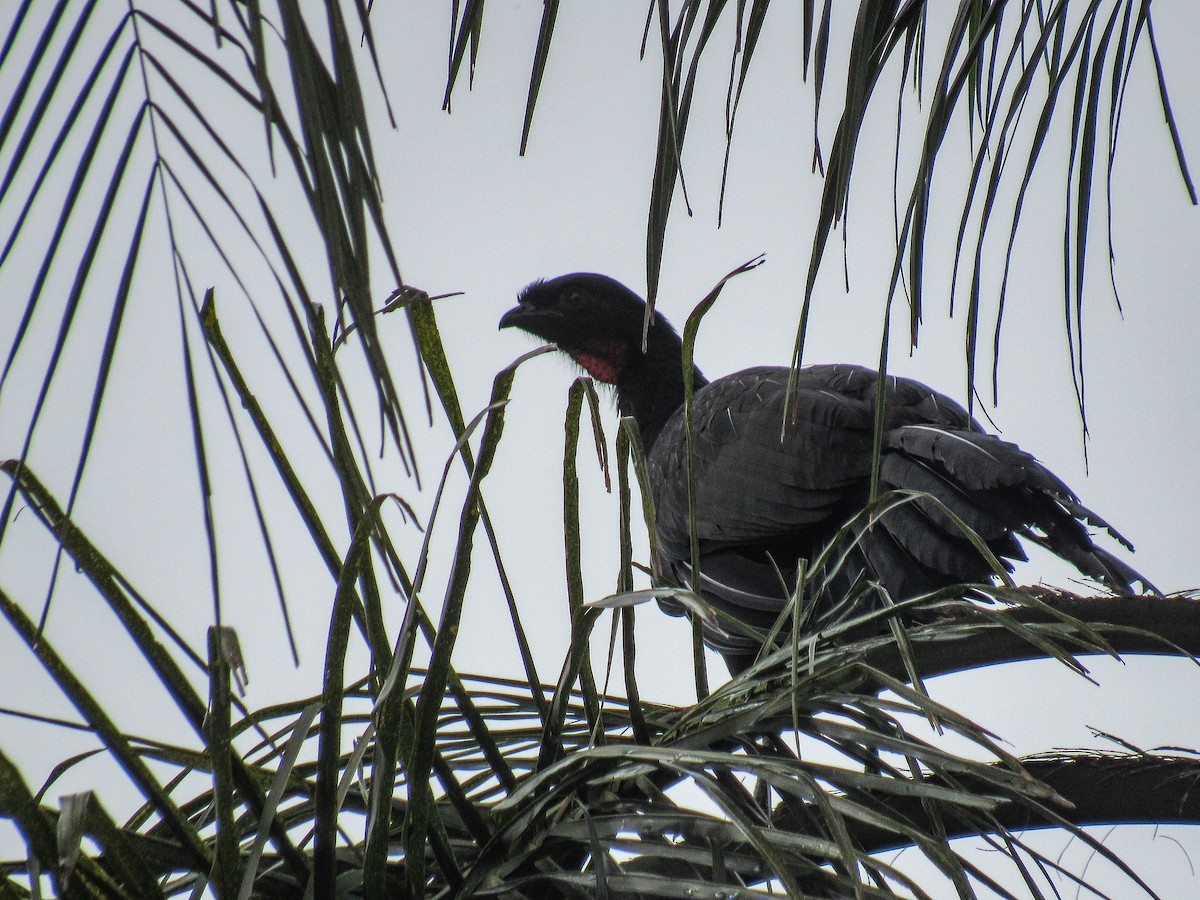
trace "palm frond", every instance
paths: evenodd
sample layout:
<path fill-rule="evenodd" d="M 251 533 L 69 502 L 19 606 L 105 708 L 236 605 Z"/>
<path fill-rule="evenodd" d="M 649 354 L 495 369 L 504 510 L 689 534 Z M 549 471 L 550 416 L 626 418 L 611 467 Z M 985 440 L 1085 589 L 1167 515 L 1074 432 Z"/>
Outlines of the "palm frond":
<path fill-rule="evenodd" d="M 974 169 L 966 184 L 954 251 L 957 261 L 973 260 L 966 289 L 968 397 L 973 397 L 985 303 L 982 262 L 998 240 L 1007 245 L 1005 271 L 994 291 L 992 383 L 995 392 L 1009 265 L 1029 187 L 1052 128 L 1059 128 L 1070 96 L 1071 139 L 1067 145 L 1062 294 L 1063 310 L 1080 415 L 1085 413 L 1085 377 L 1081 342 L 1083 295 L 1093 208 L 1105 208 L 1110 252 L 1112 223 L 1108 210 L 1122 99 L 1140 43 L 1155 60 L 1160 95 L 1181 174 L 1194 203 L 1194 190 L 1162 76 L 1150 5 L 1127 0 L 1097 3 L 973 2 L 959 4 L 955 17 L 932 17 L 926 2 L 860 3 L 848 37 L 841 111 L 827 154 L 821 150 L 820 121 L 814 121 L 814 163 L 825 175 L 794 348 L 794 363 L 802 361 L 814 290 L 831 234 L 845 220 L 863 123 L 888 92 L 880 90 L 897 73 L 895 184 L 899 205 L 891 294 L 903 291 L 909 307 L 909 341 L 916 344 L 924 306 L 925 260 L 931 193 L 946 178 L 937 164 L 956 124 L 967 127 Z M 652 304 L 659 282 L 666 231 L 677 183 L 690 214 L 681 160 L 700 62 L 719 63 L 722 52 L 713 38 L 727 3 L 681 2 L 673 24 L 666 4 L 658 4 L 657 24 L 663 53 L 663 94 L 647 239 L 647 284 Z M 736 113 L 769 4 L 737 4 L 727 106 L 726 156 L 720 193 L 727 177 Z M 815 8 L 809 2 L 803 9 L 804 72 L 814 60 L 813 100 L 818 113 L 828 93 L 828 43 L 834 27 L 845 27 L 827 3 L 814 33 Z M 960 280 L 957 262 L 950 282 L 952 312 Z M 1014 201 L 1008 184 L 1019 178 Z M 1037 124 L 1026 123 L 1032 109 Z"/>
<path fill-rule="evenodd" d="M 171 896 L 211 874 L 217 884 L 248 883 L 269 896 L 328 866 L 335 881 L 349 877 L 380 890 L 402 882 L 417 890 L 506 891 L 532 896 L 547 890 L 633 889 L 670 897 L 673 883 L 749 896 L 772 882 L 814 897 L 921 890 L 904 870 L 876 855 L 888 846 L 911 845 L 953 884 L 1002 886 L 948 841 L 963 834 L 987 834 L 1014 859 L 1052 865 L 1016 833 L 1026 827 L 1063 827 L 1119 865 L 1119 860 L 1081 828 L 1096 821 L 1194 821 L 1199 812 L 1176 790 L 1147 788 L 1195 777 L 1197 762 L 1187 755 L 1134 753 L 1017 759 L 980 726 L 906 684 L 908 665 L 890 635 L 863 636 L 855 621 L 802 635 L 798 653 L 785 646 L 692 707 L 677 708 L 575 690 L 580 658 L 567 667 L 546 720 L 541 697 L 552 688 L 508 679 L 411 668 L 404 684 L 379 693 L 374 676 L 327 695 L 226 718 L 213 712 L 215 703 L 229 710 L 224 639 L 211 645 L 212 691 L 206 724 L 195 732 L 204 750 L 173 748 L 118 732 L 7 595 L 4 614 L 36 651 L 108 752 L 122 760 L 156 816 L 137 815 L 100 846 L 178 845 L 178 850 L 140 853 Z M 1118 601 L 1063 600 L 1006 589 L 995 597 L 1022 605 L 994 610 L 971 603 L 942 608 L 954 617 L 914 628 L 908 634 L 918 660 L 1008 629 L 1011 658 L 1051 655 L 1076 664 L 1072 653 L 1143 647 L 1151 639 L 1171 653 L 1170 635 L 1200 633 L 1179 623 L 1199 616 L 1183 599 L 1137 629 L 1107 622 Z M 13 463 L 5 468 L 99 584 L 110 570 L 87 540 L 65 524 L 32 474 Z M 188 779 L 150 776 L 149 760 L 213 778 L 213 787 L 189 796 Z M 950 752 L 913 729 L 928 718 L 976 749 Z M 142 877 L 103 852 L 93 863 L 119 885 Z M 9 807 L 35 845 L 37 829 L 56 814 Z M 1098 771 L 1113 781 L 1104 801 L 1079 796 Z M 583 615 L 573 645 L 583 647 L 600 610 Z M 364 554 L 373 525 L 366 516 L 350 557 Z M 385 749 L 379 744 L 391 721 L 400 727 Z M 873 614 L 899 616 L 919 601 Z M 343 680 L 334 655 L 329 685 Z M 361 564 L 343 566 L 347 586 Z"/>

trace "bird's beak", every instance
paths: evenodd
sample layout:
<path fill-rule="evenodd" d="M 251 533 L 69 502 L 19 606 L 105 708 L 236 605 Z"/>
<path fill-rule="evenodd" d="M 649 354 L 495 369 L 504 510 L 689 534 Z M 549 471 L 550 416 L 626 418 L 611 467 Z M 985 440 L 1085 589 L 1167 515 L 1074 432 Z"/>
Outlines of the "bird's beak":
<path fill-rule="evenodd" d="M 521 304 L 506 312 L 499 321 L 499 328 L 516 327 L 540 336 L 539 326 L 554 318 L 562 318 L 557 311 L 536 307 L 530 304 Z"/>
<path fill-rule="evenodd" d="M 499 328 L 502 329 L 508 327 L 520 327 L 522 322 L 528 315 L 527 307 L 517 306 L 504 314 L 499 321 Z"/>

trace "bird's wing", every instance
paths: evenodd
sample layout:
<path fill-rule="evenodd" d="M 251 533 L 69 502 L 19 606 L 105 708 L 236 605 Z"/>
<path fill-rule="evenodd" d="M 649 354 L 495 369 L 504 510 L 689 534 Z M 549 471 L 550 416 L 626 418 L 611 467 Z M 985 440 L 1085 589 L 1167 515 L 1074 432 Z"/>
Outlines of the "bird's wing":
<path fill-rule="evenodd" d="M 772 367 L 752 368 L 715 381 L 696 393 L 693 405 L 694 454 L 693 465 L 697 504 L 696 535 L 703 545 L 716 546 L 769 542 L 812 530 L 824 534 L 835 517 L 834 528 L 855 511 L 849 504 L 863 504 L 869 477 L 876 379 L 874 371 L 851 365 L 826 365 L 801 369 L 788 396 L 788 369 Z M 663 430 L 650 456 L 660 539 L 670 554 L 687 558 L 689 532 L 685 435 L 682 413 L 677 413 Z M 960 428 L 973 427 L 962 408 L 917 382 L 889 377 L 886 426 L 890 429 L 908 422 L 932 422 Z"/>
<path fill-rule="evenodd" d="M 1083 573 L 1120 591 L 1132 590 L 1136 582 L 1152 591 L 1151 582 L 1092 541 L 1086 525 L 1103 528 L 1117 541 L 1131 550 L 1131 544 L 1102 518 L 1081 504 L 1071 489 L 1030 454 L 1011 443 L 986 434 L 929 425 L 907 425 L 886 433 L 880 480 L 887 487 L 921 491 L 937 499 L 921 496 L 883 521 L 885 528 L 910 554 L 928 567 L 949 573 L 968 573 L 979 556 L 964 546 L 963 523 L 986 541 L 997 557 L 1025 559 L 1016 535 L 1042 546 L 1071 563 Z"/>
<path fill-rule="evenodd" d="M 694 396 L 692 477 L 696 486 L 696 536 L 702 543 L 720 545 L 767 540 L 823 522 L 842 499 L 847 487 L 861 478 L 861 441 L 870 439 L 869 422 L 862 411 L 836 394 L 805 390 L 797 394 L 795 417 L 784 420 L 784 401 L 788 374 L 786 369 L 750 369 L 710 383 Z M 659 538 L 667 552 L 684 558 L 688 553 L 689 524 L 687 486 L 686 447 L 683 415 L 677 412 L 661 432 L 651 455 Z"/>

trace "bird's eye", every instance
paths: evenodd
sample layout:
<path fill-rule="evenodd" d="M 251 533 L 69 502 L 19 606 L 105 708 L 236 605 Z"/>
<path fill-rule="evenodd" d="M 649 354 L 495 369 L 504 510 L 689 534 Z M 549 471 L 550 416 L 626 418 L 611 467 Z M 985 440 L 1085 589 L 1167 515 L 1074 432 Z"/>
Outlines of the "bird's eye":
<path fill-rule="evenodd" d="M 563 295 L 562 300 L 563 305 L 570 308 L 576 308 L 582 305 L 584 301 L 584 295 L 582 291 L 576 290 L 572 290 Z"/>

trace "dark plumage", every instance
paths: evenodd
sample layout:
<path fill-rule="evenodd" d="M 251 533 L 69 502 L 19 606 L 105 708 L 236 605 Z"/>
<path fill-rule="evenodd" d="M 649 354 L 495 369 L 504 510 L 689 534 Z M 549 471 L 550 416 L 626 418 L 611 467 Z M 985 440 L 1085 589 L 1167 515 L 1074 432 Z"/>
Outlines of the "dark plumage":
<path fill-rule="evenodd" d="M 877 372 L 857 365 L 814 365 L 798 371 L 785 416 L 788 368 L 759 366 L 709 382 L 695 368 L 693 404 L 697 537 L 700 550 L 700 592 L 711 605 L 760 630 L 769 629 L 788 602 L 784 584 L 794 585 L 798 559 L 811 560 L 868 501 Z M 1049 549 L 1087 575 L 1122 593 L 1148 581 L 1092 540 L 1084 523 L 1103 528 L 1129 549 L 1129 543 L 1079 501 L 1065 484 L 1018 446 L 985 433 L 960 405 L 915 380 L 887 377 L 880 490 L 922 490 L 942 503 L 923 498 L 899 505 L 862 532 L 843 569 L 827 590 L 828 601 L 842 595 L 863 578 L 898 601 L 953 584 L 990 581 L 993 569 L 954 521 L 955 516 L 974 530 L 1004 564 L 1025 558 L 1018 536 Z M 682 345 L 676 331 L 657 314 L 641 351 L 645 301 L 619 283 L 603 275 L 579 273 L 530 284 L 500 322 L 553 342 L 597 379 L 615 386 L 620 412 L 637 420 L 647 453 L 663 570 L 680 583 L 692 585 L 684 439 Z M 752 662 L 762 642 L 706 624 L 705 638 L 735 673 Z M 668 600 L 663 608 L 676 615 L 683 610 Z"/>

